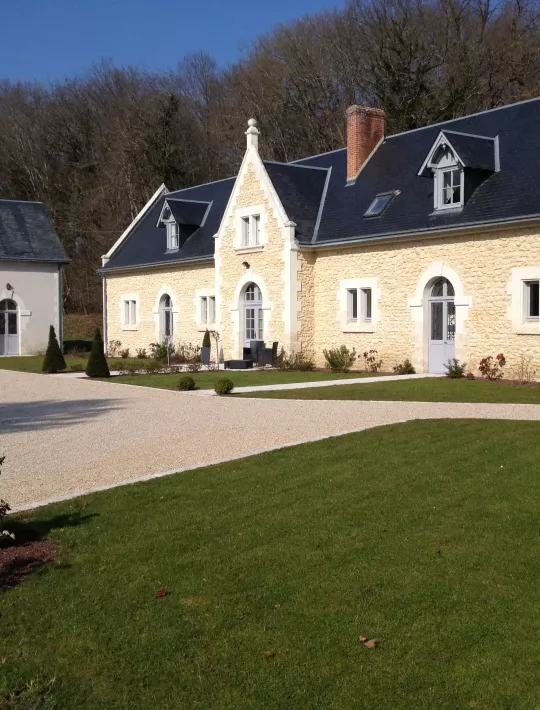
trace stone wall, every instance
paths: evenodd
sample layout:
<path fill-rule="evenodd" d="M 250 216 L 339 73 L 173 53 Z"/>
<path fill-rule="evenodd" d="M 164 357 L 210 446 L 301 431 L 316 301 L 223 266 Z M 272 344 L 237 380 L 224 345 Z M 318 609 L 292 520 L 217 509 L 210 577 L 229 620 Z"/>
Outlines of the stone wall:
<path fill-rule="evenodd" d="M 150 343 L 158 341 L 159 327 L 158 306 L 161 295 L 168 292 L 173 302 L 173 335 L 174 343 L 189 343 L 201 345 L 206 326 L 198 326 L 197 318 L 196 290 L 201 289 L 214 289 L 215 282 L 213 261 L 208 263 L 188 264 L 162 270 L 149 269 L 107 276 L 107 341 L 117 340 L 134 355 L 137 348 L 149 348 Z M 122 296 L 135 295 L 138 300 L 138 322 L 135 327 L 122 325 L 121 306 Z"/>
<path fill-rule="evenodd" d="M 324 365 L 323 348 L 345 344 L 361 353 L 365 350 L 376 349 L 384 361 L 383 369 L 388 371 L 397 363 L 409 357 L 420 371 L 427 371 L 426 322 L 421 304 L 423 291 L 419 282 L 424 273 L 449 275 L 456 290 L 456 310 L 457 318 L 456 357 L 469 363 L 476 373 L 479 360 L 486 355 L 504 352 L 511 369 L 522 353 L 531 355 L 540 362 L 540 329 L 534 334 L 518 334 L 512 324 L 512 313 L 519 301 L 519 294 L 510 295 L 513 268 L 540 266 L 540 235 L 522 229 L 482 233 L 475 236 L 437 238 L 318 251 L 315 263 L 314 308 L 314 354 L 318 365 Z M 375 277 L 380 293 L 379 322 L 374 324 L 374 332 L 344 333 L 339 315 L 339 286 L 342 279 Z M 309 270 L 302 269 L 302 290 L 308 293 L 311 288 Z"/>

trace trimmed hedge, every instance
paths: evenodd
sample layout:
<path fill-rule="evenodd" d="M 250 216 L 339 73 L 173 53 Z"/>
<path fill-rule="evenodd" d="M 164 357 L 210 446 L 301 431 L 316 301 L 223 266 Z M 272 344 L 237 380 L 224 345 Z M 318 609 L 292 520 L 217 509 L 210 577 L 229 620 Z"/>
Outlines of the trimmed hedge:
<path fill-rule="evenodd" d="M 183 375 L 185 376 L 180 377 L 177 384 L 177 389 L 181 391 L 191 391 L 195 389 L 195 382 L 192 376 L 187 375 Z"/>
<path fill-rule="evenodd" d="M 227 395 L 231 393 L 234 388 L 234 385 L 231 379 L 225 378 L 221 378 L 216 382 L 215 387 L 215 392 L 219 395 Z"/>
<path fill-rule="evenodd" d="M 42 367 L 42 371 L 46 373 L 52 374 L 66 369 L 66 363 L 58 342 L 54 327 L 51 324 L 49 331 L 49 335 L 48 344 Z"/>
<path fill-rule="evenodd" d="M 89 358 L 86 369 L 86 373 L 89 378 L 100 377 L 109 377 L 110 373 L 104 351 L 104 346 L 100 330 L 96 329 Z"/>

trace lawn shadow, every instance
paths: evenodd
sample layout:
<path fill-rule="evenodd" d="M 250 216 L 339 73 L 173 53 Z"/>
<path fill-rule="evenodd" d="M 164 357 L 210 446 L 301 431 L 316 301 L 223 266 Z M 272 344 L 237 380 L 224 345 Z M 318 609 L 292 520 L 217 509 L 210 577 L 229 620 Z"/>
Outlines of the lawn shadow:
<path fill-rule="evenodd" d="M 78 526 L 90 523 L 98 514 L 85 514 L 78 513 L 59 515 L 47 520 L 39 520 L 30 522 L 10 518 L 8 526 L 9 532 L 15 534 L 15 540 L 6 537 L 0 544 L 0 594 L 14 587 L 24 580 L 30 574 L 55 560 L 59 549 L 58 542 L 48 539 L 50 532 L 55 529 Z M 63 568 L 70 566 L 63 564 Z"/>
<path fill-rule="evenodd" d="M 121 408 L 121 399 L 92 399 L 57 401 L 13 402 L 0 403 L 0 429 L 1 433 L 57 428 L 73 425 L 96 418 L 104 413 Z"/>

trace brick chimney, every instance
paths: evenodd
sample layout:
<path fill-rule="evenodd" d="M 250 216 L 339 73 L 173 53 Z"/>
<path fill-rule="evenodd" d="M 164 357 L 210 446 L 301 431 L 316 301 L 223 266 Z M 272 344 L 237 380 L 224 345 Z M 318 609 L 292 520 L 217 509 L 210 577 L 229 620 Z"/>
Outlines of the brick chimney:
<path fill-rule="evenodd" d="M 363 165 L 373 150 L 384 137 L 385 119 L 385 112 L 380 109 L 357 105 L 353 105 L 346 110 L 347 124 L 347 181 L 354 180 Z"/>

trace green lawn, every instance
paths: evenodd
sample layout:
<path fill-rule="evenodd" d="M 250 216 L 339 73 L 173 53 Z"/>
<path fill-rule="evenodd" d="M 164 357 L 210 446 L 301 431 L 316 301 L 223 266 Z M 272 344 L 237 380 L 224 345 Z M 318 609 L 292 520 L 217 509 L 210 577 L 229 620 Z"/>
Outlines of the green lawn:
<path fill-rule="evenodd" d="M 492 421 L 416 421 L 295 447 L 89 496 L 86 507 L 73 502 L 53 505 L 27 517 L 63 547 L 58 562 L 0 596 L 0 706 L 64 710 L 136 709 L 267 710 L 448 709 L 533 710 L 540 700 L 538 502 L 540 495 L 538 460 L 539 423 Z M 43 705 L 2 704 L 2 692 L 16 691 L 33 682 L 38 692 L 53 680 Z M 358 640 L 362 633 L 379 641 L 376 649 L 368 650 Z M 154 592 L 167 585 L 167 597 L 154 598 Z"/>
<path fill-rule="evenodd" d="M 425 379 L 378 382 L 357 385 L 353 384 L 319 388 L 313 388 L 240 394 L 236 396 L 251 397 L 338 400 L 371 400 L 460 402 L 523 403 L 540 404 L 540 387 L 483 381 L 455 380 L 444 378 L 427 378 Z"/>
<path fill-rule="evenodd" d="M 195 381 L 197 389 L 213 389 L 217 380 L 227 377 L 232 380 L 236 387 L 295 383 L 372 376 L 362 373 L 337 374 L 329 372 L 305 372 L 273 371 L 248 371 L 221 371 L 201 372 L 196 374 L 183 372 L 175 374 L 153 375 L 117 376 L 110 380 L 111 382 L 170 389 L 176 389 L 179 377 L 186 374 L 191 374 Z"/>
<path fill-rule="evenodd" d="M 19 371 L 41 373 L 44 356 L 16 356 L 0 357 L 0 369 L 15 370 Z M 87 358 L 77 357 L 66 355 L 65 358 L 67 367 L 66 372 L 71 372 L 71 365 L 76 365 L 86 368 Z M 108 358 L 109 368 L 114 369 L 119 362 L 145 362 L 134 358 Z"/>

